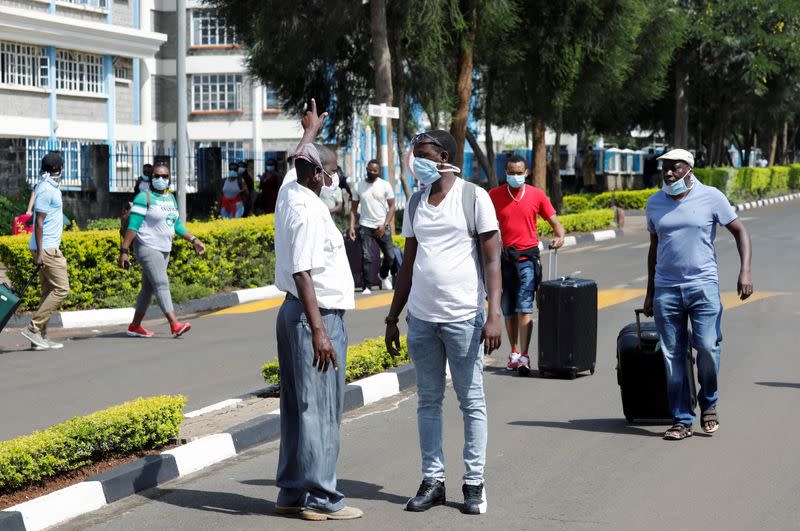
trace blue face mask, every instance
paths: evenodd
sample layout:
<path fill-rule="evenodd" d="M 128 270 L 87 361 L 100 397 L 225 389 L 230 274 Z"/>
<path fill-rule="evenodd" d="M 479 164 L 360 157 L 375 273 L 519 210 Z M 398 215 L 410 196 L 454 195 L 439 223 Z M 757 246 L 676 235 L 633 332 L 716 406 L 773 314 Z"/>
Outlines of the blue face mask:
<path fill-rule="evenodd" d="M 518 188 L 522 187 L 525 183 L 526 175 L 511 175 L 507 174 L 506 177 L 507 183 L 513 188 Z"/>
<path fill-rule="evenodd" d="M 167 189 L 169 184 L 169 178 L 153 177 L 151 183 L 153 188 L 158 191 L 163 191 Z"/>
<path fill-rule="evenodd" d="M 238 175 L 242 175 L 245 174 L 246 170 L 246 168 L 240 168 L 242 167 L 238 168 Z"/>
<path fill-rule="evenodd" d="M 692 187 L 686 187 L 685 176 L 670 184 L 664 182 L 662 186 L 662 190 L 667 194 L 671 196 L 675 196 L 679 195 L 687 191 Z"/>
<path fill-rule="evenodd" d="M 276 166 L 271 164 L 267 165 L 266 166 L 266 170 L 272 172 L 276 170 Z"/>
<path fill-rule="evenodd" d="M 229 170 L 228 175 L 229 178 L 232 178 L 237 177 L 238 174 L 236 170 Z"/>
<path fill-rule="evenodd" d="M 460 173 L 460 169 L 458 167 L 445 163 L 437 163 L 428 159 L 419 157 L 420 158 L 415 157 L 412 165 L 414 177 L 424 185 L 429 186 L 438 180 L 441 176 L 440 171 Z M 438 166 L 445 166 L 445 168 L 439 169 Z"/>

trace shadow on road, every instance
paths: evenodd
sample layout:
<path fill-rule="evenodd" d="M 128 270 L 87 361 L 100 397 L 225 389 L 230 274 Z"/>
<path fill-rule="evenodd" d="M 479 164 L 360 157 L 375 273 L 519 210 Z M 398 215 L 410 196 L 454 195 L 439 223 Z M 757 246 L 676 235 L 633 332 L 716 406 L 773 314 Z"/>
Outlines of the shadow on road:
<path fill-rule="evenodd" d="M 402 496 L 382 491 L 383 486 L 355 480 L 342 479 L 338 479 L 337 484 L 337 488 L 340 492 L 344 493 L 347 498 L 382 501 L 405 505 L 411 495 L 407 496 Z M 242 484 L 254 486 L 275 486 L 275 479 L 255 479 L 241 481 Z"/>
<path fill-rule="evenodd" d="M 800 389 L 800 383 L 786 382 L 753 382 L 757 385 L 780 388 L 793 388 Z"/>
<path fill-rule="evenodd" d="M 274 515 L 275 503 L 267 500 L 226 492 L 219 492 L 174 488 L 163 489 L 159 488 L 153 488 L 139 494 L 151 500 L 186 508 L 232 515 Z"/>
<path fill-rule="evenodd" d="M 615 418 L 607 418 L 605 419 L 575 419 L 564 422 L 548 421 L 513 421 L 509 423 L 510 425 L 521 426 L 538 427 L 562 429 L 582 431 L 653 437 L 660 437 L 661 433 L 655 433 L 651 431 L 626 424 L 625 419 Z"/>

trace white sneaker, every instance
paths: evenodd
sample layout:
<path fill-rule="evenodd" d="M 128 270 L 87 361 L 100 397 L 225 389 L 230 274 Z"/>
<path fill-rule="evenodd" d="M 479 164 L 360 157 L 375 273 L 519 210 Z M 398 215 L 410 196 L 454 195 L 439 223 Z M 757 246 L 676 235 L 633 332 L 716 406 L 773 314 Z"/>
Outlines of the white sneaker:
<path fill-rule="evenodd" d="M 51 347 L 49 345 L 39 332 L 34 332 L 29 329 L 30 328 L 26 328 L 21 331 L 21 334 L 33 344 L 44 349 L 48 349 Z"/>
<path fill-rule="evenodd" d="M 49 350 L 49 348 L 48 347 L 44 347 L 34 344 L 36 343 L 31 342 L 30 347 L 31 350 L 36 351 L 40 351 Z"/>
<path fill-rule="evenodd" d="M 48 339 L 49 338 L 44 338 L 48 345 L 50 349 L 60 349 L 64 347 L 65 346 L 61 343 L 55 342 Z"/>
<path fill-rule="evenodd" d="M 392 281 L 390 276 L 387 276 L 387 277 L 381 280 L 381 289 L 384 290 L 392 290 L 393 288 Z"/>
<path fill-rule="evenodd" d="M 370 295 L 372 293 L 370 289 L 368 288 L 364 288 L 362 292 L 362 295 Z"/>

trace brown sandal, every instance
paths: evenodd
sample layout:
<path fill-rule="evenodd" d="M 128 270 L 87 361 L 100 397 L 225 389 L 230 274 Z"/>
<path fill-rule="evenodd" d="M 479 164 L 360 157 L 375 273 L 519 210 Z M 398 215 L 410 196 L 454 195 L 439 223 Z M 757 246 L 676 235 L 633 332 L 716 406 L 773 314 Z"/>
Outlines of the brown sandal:
<path fill-rule="evenodd" d="M 664 437 L 665 440 L 682 440 L 686 438 L 691 437 L 693 433 L 691 427 L 679 422 L 680 423 L 676 423 L 665 432 Z"/>
<path fill-rule="evenodd" d="M 713 433 L 719 429 L 719 422 L 718 415 L 715 408 L 702 412 L 701 417 L 701 424 L 702 428 L 705 433 Z"/>

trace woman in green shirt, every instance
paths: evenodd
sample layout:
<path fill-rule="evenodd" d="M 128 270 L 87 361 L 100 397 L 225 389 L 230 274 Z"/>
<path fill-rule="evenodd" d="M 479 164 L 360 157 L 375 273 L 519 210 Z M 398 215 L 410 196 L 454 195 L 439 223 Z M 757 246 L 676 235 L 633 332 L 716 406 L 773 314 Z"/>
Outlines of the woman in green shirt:
<path fill-rule="evenodd" d="M 157 162 L 154 167 L 149 191 L 138 193 L 131 208 L 128 229 L 123 240 L 118 263 L 120 267 L 126 269 L 130 266 L 129 255 L 131 244 L 142 269 L 142 285 L 138 296 L 132 323 L 128 327 L 127 335 L 134 337 L 151 337 L 155 334 L 140 325 L 154 293 L 161 309 L 170 324 L 171 332 L 177 338 L 192 329 L 188 322 L 179 322 L 175 316 L 169 286 L 167 268 L 174 235 L 176 234 L 191 243 L 199 256 L 205 254 L 205 246 L 200 240 L 191 235 L 179 218 L 177 203 L 173 195 L 168 191 L 170 179 L 169 169 L 164 162 Z"/>

